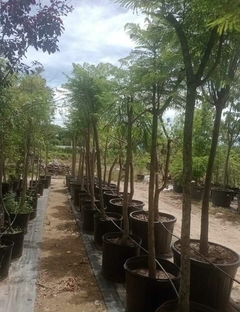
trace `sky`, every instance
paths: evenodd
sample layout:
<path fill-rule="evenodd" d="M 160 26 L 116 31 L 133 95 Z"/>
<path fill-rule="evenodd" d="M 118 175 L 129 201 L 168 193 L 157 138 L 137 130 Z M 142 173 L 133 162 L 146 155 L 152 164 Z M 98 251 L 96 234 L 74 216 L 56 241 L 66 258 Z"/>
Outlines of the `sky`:
<path fill-rule="evenodd" d="M 143 25 L 144 21 L 144 16 L 133 12 L 122 7 L 116 2 L 109 0 L 70 0 L 69 4 L 73 6 L 74 10 L 66 17 L 62 18 L 64 25 L 65 31 L 59 39 L 59 46 L 60 52 L 51 55 L 30 48 L 27 53 L 27 62 L 38 61 L 42 64 L 45 70 L 42 75 L 46 80 L 48 85 L 55 89 L 57 104 L 62 102 L 58 100 L 61 98 L 61 85 L 67 81 L 66 75 L 71 75 L 72 67 L 72 63 L 81 64 L 85 62 L 96 65 L 101 62 L 109 62 L 117 66 L 119 59 L 129 55 L 130 51 L 134 48 L 134 44 L 124 30 L 124 26 L 129 22 Z M 58 110 L 55 117 L 55 124 L 62 125 L 64 120 L 64 111 Z M 44 0 L 45 3 L 50 0 Z"/>

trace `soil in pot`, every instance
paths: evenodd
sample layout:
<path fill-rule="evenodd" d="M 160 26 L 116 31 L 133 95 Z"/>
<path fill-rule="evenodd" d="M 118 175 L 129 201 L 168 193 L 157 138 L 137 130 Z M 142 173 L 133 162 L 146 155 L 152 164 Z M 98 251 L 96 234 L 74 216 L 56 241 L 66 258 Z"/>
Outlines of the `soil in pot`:
<path fill-rule="evenodd" d="M 24 231 L 20 228 L 16 228 L 12 230 L 14 231 L 12 232 L 8 232 L 2 235 L 2 238 L 13 242 L 14 243 L 12 251 L 12 259 L 16 259 L 21 257 L 22 255 L 23 249 L 24 235 Z"/>
<path fill-rule="evenodd" d="M 157 222 L 156 220 L 154 224 L 155 238 L 155 247 L 157 256 L 164 256 L 168 257 L 171 256 L 170 247 L 172 239 L 172 235 L 176 219 L 174 216 L 164 213 L 159 213 L 159 218 Z M 132 233 L 141 237 L 142 241 L 142 246 L 148 251 L 148 212 L 144 211 L 135 211 L 130 214 L 130 218 Z M 140 251 L 144 254 L 146 252 Z M 164 228 L 166 226 L 167 230 Z"/>
<path fill-rule="evenodd" d="M 220 207 L 229 208 L 232 200 L 233 192 L 232 190 L 214 189 L 212 189 L 212 202 L 214 206 Z"/>
<path fill-rule="evenodd" d="M 122 214 L 123 202 L 123 200 L 118 198 L 114 198 L 109 201 L 110 207 L 111 212 L 116 212 Z M 134 211 L 137 211 L 142 210 L 145 204 L 142 201 L 138 200 L 133 200 L 132 199 L 131 204 L 128 205 L 128 212 L 129 214 Z"/>
<path fill-rule="evenodd" d="M 9 268 L 11 263 L 12 253 L 14 243 L 12 241 L 4 239 L 1 239 L 0 254 L 0 264 L 1 262 L 0 271 L 0 281 L 1 281 L 7 277 L 8 275 Z"/>
<path fill-rule="evenodd" d="M 214 266 L 210 264 L 192 250 L 191 253 L 191 259 L 190 263 L 191 267 L 191 279 L 190 300 L 207 306 L 219 312 L 226 312 L 228 306 L 233 282 L 232 279 L 219 270 Z M 209 249 L 208 260 L 209 260 L 222 270 L 231 276 L 235 277 L 237 270 L 240 265 L 240 256 L 232 250 L 218 244 L 210 243 L 209 244 Z M 179 240 L 173 244 L 174 261 L 179 267 L 181 263 L 180 245 Z M 191 246 L 198 250 L 199 250 L 199 240 L 191 240 Z"/>
<path fill-rule="evenodd" d="M 178 302 L 175 300 L 171 301 L 166 302 L 157 309 L 156 312 L 178 312 Z M 190 302 L 190 308 L 189 312 L 216 312 L 216 311 L 206 306 L 202 305 L 198 303 L 192 302 Z"/>
<path fill-rule="evenodd" d="M 106 220 L 103 220 L 102 217 L 101 213 L 98 213 L 94 214 L 94 241 L 98 246 L 102 246 L 102 236 L 107 233 L 112 232 L 119 231 L 119 228 L 122 228 L 122 224 L 123 216 L 119 214 L 112 212 L 107 212 L 106 215 Z"/>
<path fill-rule="evenodd" d="M 114 233 L 108 233 L 103 236 L 102 264 L 102 273 L 105 279 L 118 283 L 125 283 L 125 275 L 124 264 L 126 260 L 132 257 L 138 256 L 140 253 L 140 249 L 139 245 L 141 244 L 141 238 L 135 235 L 130 235 L 131 239 L 129 239 L 127 245 L 122 244 L 122 232 L 116 232 Z M 136 245 L 132 240 L 132 239 L 137 243 Z"/>
<path fill-rule="evenodd" d="M 142 312 L 154 312 L 160 305 L 169 300 L 177 299 L 176 293 L 169 279 L 169 277 L 177 290 L 178 290 L 180 281 L 180 270 L 178 266 L 171 262 L 167 260 L 161 258 L 157 258 L 158 261 L 164 269 L 169 275 L 168 279 L 159 266 L 157 268 L 159 278 L 155 279 L 148 277 L 148 256 L 141 256 L 128 259 L 124 265 L 126 272 L 126 312 L 136 312 L 134 311 Z"/>

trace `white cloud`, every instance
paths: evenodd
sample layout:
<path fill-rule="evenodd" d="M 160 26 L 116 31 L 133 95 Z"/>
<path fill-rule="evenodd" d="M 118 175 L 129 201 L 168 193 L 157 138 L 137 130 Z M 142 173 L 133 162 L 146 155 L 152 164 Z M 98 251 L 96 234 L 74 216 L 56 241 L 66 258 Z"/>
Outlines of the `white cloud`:
<path fill-rule="evenodd" d="M 103 62 L 108 62 L 117 65 L 119 59 L 127 56 L 134 46 L 134 44 L 124 30 L 125 24 L 130 22 L 143 24 L 144 17 L 134 14 L 131 10 L 127 10 L 110 0 L 72 0 L 70 3 L 74 8 L 73 12 L 63 19 L 65 30 L 59 40 L 59 44 L 60 52 L 51 55 L 29 48 L 27 55 L 27 62 L 29 63 L 35 60 L 39 61 L 43 65 L 45 70 L 42 74 L 47 81 L 48 85 L 55 89 L 60 87 L 62 83 L 66 82 L 66 78 L 64 74 L 70 75 L 72 70 L 72 63 L 77 63 L 82 64 L 85 62 L 96 64 Z M 62 124 L 63 122 L 61 115 L 58 110 L 56 114 L 55 123 Z M 56 92 L 56 98 L 59 98 L 59 92 Z M 43 0 L 47 3 L 50 0 Z M 60 105 L 60 101 L 56 101 Z"/>

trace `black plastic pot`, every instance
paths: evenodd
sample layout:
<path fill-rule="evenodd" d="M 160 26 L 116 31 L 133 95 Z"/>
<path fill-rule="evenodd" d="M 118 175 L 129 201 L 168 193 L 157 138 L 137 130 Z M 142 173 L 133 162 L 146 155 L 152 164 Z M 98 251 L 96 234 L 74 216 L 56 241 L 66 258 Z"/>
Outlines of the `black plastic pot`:
<path fill-rule="evenodd" d="M 24 234 L 23 229 L 22 231 L 18 231 L 11 233 L 7 233 L 2 235 L 2 238 L 13 242 L 14 243 L 12 251 L 12 258 L 10 259 L 16 259 L 21 257 L 22 255 L 23 250 Z"/>
<path fill-rule="evenodd" d="M 203 195 L 204 187 L 202 186 L 192 186 L 191 191 L 191 195 L 192 199 L 196 200 L 197 201 L 201 201 L 203 197 Z"/>
<path fill-rule="evenodd" d="M 240 194 L 237 195 L 238 209 L 238 213 L 240 213 Z"/>
<path fill-rule="evenodd" d="M 233 192 L 232 190 L 214 189 L 212 189 L 212 202 L 214 206 L 220 207 L 229 208 L 232 200 Z"/>
<path fill-rule="evenodd" d="M 10 193 L 10 183 L 4 182 L 2 184 L 2 194 L 3 196 L 7 194 L 9 191 Z"/>
<path fill-rule="evenodd" d="M 31 203 L 30 203 L 33 210 L 30 214 L 29 220 L 32 220 L 36 217 L 37 213 L 37 203 L 38 199 L 37 197 L 33 197 Z"/>
<path fill-rule="evenodd" d="M 91 196 L 84 192 L 85 193 L 81 193 L 80 191 L 79 196 L 79 210 L 82 214 L 82 206 L 86 204 L 90 204 L 91 202 Z"/>
<path fill-rule="evenodd" d="M 84 204 L 82 207 L 82 218 L 83 216 L 82 224 L 82 228 L 84 232 L 91 234 L 93 234 L 94 230 L 94 214 L 98 212 L 99 211 L 95 208 L 92 208 L 91 203 L 89 204 Z"/>
<path fill-rule="evenodd" d="M 118 193 L 120 194 L 118 195 L 115 191 L 105 191 L 103 194 L 104 206 L 107 207 L 107 211 L 111 211 L 110 209 L 110 205 L 109 201 L 112 199 L 119 198 L 119 196 L 119 195 L 122 196 L 123 194 L 122 192 Z"/>
<path fill-rule="evenodd" d="M 183 187 L 182 186 L 178 181 L 174 180 L 173 183 L 173 192 L 181 194 L 183 191 Z"/>
<path fill-rule="evenodd" d="M 19 180 L 16 180 L 12 182 L 12 189 L 14 193 L 19 187 Z"/>
<path fill-rule="evenodd" d="M 178 305 L 178 303 L 175 299 L 174 301 L 170 301 L 166 302 L 157 309 L 156 312 L 170 312 L 174 311 L 177 312 L 178 310 L 177 311 Z M 189 305 L 190 305 L 190 309 L 189 312 L 216 312 L 216 311 L 208 307 L 198 303 L 192 302 L 190 302 Z"/>
<path fill-rule="evenodd" d="M 117 185 L 113 183 L 111 183 L 110 186 L 103 184 L 102 187 L 103 192 L 105 192 L 111 190 L 116 191 L 117 189 Z M 99 187 L 100 186 L 96 185 L 94 187 L 94 192 L 95 194 L 99 194 Z"/>
<path fill-rule="evenodd" d="M 0 271 L 0 281 L 1 281 L 7 277 L 8 275 L 9 268 L 11 263 L 12 253 L 13 248 L 14 244 L 13 242 L 9 240 L 1 239 L 0 254 L 0 264 L 1 262 Z"/>
<path fill-rule="evenodd" d="M 37 184 L 36 187 L 37 185 L 37 189 L 38 195 L 39 193 L 41 197 L 42 196 L 44 191 L 44 186 L 42 182 L 40 181 L 39 180 Z"/>
<path fill-rule="evenodd" d="M 138 174 L 137 177 L 137 179 L 139 182 L 144 180 L 145 175 L 141 174 Z"/>
<path fill-rule="evenodd" d="M 40 178 L 40 180 L 44 187 L 44 189 L 47 189 L 49 186 L 49 180 L 46 178 Z"/>
<path fill-rule="evenodd" d="M 110 209 L 111 212 L 115 212 L 121 214 L 122 214 L 123 204 L 118 204 L 119 201 L 122 201 L 122 199 L 118 198 L 114 198 L 109 201 Z M 132 204 L 128 206 L 128 210 L 129 216 L 131 212 L 136 211 L 142 211 L 145 204 L 142 201 L 138 200 L 132 200 Z"/>
<path fill-rule="evenodd" d="M 219 312 L 226 312 L 229 302 L 233 281 L 227 276 L 219 270 L 212 265 L 208 263 L 196 260 L 191 258 L 190 260 L 191 272 L 191 277 L 190 300 L 207 306 L 212 308 Z M 218 264 L 217 266 L 232 277 L 236 275 L 237 270 L 240 265 L 240 256 L 236 253 L 226 247 L 225 248 L 235 255 L 238 260 L 234 263 L 230 264 Z M 174 261 L 179 267 L 181 263 L 181 255 L 179 251 L 175 247 L 180 241 L 176 241 L 172 246 L 174 257 Z M 200 242 L 197 240 L 191 240 L 191 242 Z M 219 245 L 219 244 L 210 243 L 208 244 Z"/>
<path fill-rule="evenodd" d="M 119 228 L 117 228 L 118 225 L 118 227 L 122 228 L 122 224 L 123 216 L 119 214 L 112 212 L 107 212 L 106 215 L 107 219 L 105 220 L 102 219 L 101 213 L 98 213 L 94 214 L 94 241 L 97 245 L 102 246 L 102 236 L 107 233 L 119 231 Z M 112 222 L 113 220 L 114 222 L 114 223 Z"/>
<path fill-rule="evenodd" d="M 170 300 L 177 299 L 176 293 L 169 279 L 155 279 L 144 276 L 138 274 L 133 270 L 148 268 L 148 256 L 141 256 L 128 259 L 124 265 L 126 272 L 126 312 L 153 312 L 161 305 L 165 302 Z M 175 276 L 172 281 L 176 289 L 178 290 L 180 282 L 180 270 L 178 266 L 171 262 L 165 259 L 157 258 L 158 261 L 167 273 L 169 273 Z"/>
<path fill-rule="evenodd" d="M 15 227 L 19 227 L 23 229 L 24 230 L 24 234 L 27 234 L 28 222 L 29 222 L 30 214 L 31 213 L 27 213 L 23 214 L 19 214 L 15 215 L 16 214 L 10 214 L 11 222 L 13 222 L 13 226 Z"/>
<path fill-rule="evenodd" d="M 81 185 L 79 184 L 75 184 L 73 187 L 73 198 L 72 196 L 74 206 L 80 207 L 79 206 L 79 196 L 78 196 L 80 192 L 81 188 Z"/>
<path fill-rule="evenodd" d="M 169 214 L 163 213 L 159 213 L 159 215 L 165 217 L 169 218 L 169 221 L 164 221 L 162 226 L 161 222 L 157 221 L 154 222 L 155 244 L 156 256 L 165 256 L 167 257 L 170 251 L 170 247 L 172 239 L 172 235 L 169 232 L 173 233 L 174 225 L 176 221 L 175 217 Z M 148 222 L 146 221 L 140 220 L 135 217 L 139 214 L 143 214 L 148 216 L 148 212 L 144 211 L 135 211 L 130 214 L 130 221 L 131 225 L 132 233 L 141 237 L 142 241 L 142 246 L 148 251 Z M 163 224 L 168 230 L 168 232 L 163 226 Z M 144 254 L 144 252 L 140 251 Z"/>
<path fill-rule="evenodd" d="M 137 245 L 122 245 L 111 242 L 109 239 L 122 238 L 122 232 L 117 232 L 113 233 L 108 233 L 103 236 L 102 241 L 103 239 L 102 262 L 102 273 L 105 279 L 118 283 L 125 283 L 125 275 L 124 264 L 128 258 L 139 256 L 140 251 L 140 247 Z M 141 238 L 135 235 L 130 235 L 131 238 L 135 240 L 137 244 L 141 245 Z"/>

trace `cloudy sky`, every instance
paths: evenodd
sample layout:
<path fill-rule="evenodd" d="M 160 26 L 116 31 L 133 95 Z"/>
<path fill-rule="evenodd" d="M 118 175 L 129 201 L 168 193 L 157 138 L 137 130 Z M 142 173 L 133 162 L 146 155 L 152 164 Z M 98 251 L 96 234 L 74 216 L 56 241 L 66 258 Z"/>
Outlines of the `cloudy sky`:
<path fill-rule="evenodd" d="M 97 64 L 100 62 L 108 62 L 117 65 L 119 59 L 128 55 L 134 45 L 124 30 L 124 24 L 131 22 L 143 24 L 144 17 L 123 8 L 119 4 L 109 0 L 73 0 L 69 2 L 74 8 L 73 12 L 63 19 L 65 30 L 59 41 L 60 52 L 51 55 L 30 49 L 27 54 L 27 62 L 38 60 L 45 68 L 43 75 L 46 78 L 48 85 L 54 88 L 60 88 L 61 84 L 67 81 L 64 73 L 70 76 L 72 69 L 72 63 L 82 64 L 86 62 L 93 64 Z M 61 118 L 58 113 L 55 123 L 61 123 Z"/>

